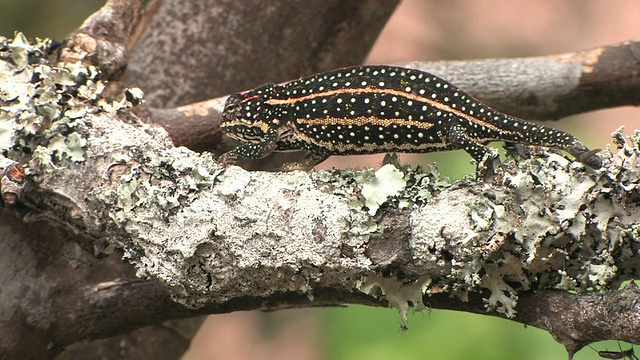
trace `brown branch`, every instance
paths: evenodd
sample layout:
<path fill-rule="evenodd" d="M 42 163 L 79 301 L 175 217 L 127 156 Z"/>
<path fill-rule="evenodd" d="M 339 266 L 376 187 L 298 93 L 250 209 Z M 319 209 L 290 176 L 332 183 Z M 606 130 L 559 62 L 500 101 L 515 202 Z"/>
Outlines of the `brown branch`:
<path fill-rule="evenodd" d="M 540 57 L 505 59 L 496 59 L 461 61 L 415 62 L 406 65 L 428 71 L 446 78 L 478 98 L 504 112 L 527 119 L 555 119 L 599 109 L 640 104 L 640 42 L 630 41 L 616 45 L 608 45 L 586 50 Z"/>
<path fill-rule="evenodd" d="M 586 294 L 578 295 L 560 291 L 549 291 L 536 294 L 532 293 L 521 294 L 519 300 L 517 321 L 537 327 L 547 331 L 553 335 L 556 340 L 564 345 L 571 357 L 579 350 L 591 343 L 603 340 L 615 339 L 635 344 L 640 343 L 640 333 L 638 329 L 640 325 L 640 291 L 633 281 L 622 290 L 613 291 L 597 294 Z"/>
<path fill-rule="evenodd" d="M 128 63 L 128 49 L 131 37 L 135 33 L 141 17 L 142 9 L 142 0 L 109 0 L 100 10 L 90 16 L 80 27 L 67 37 L 59 53 L 59 63 L 74 63 L 79 61 L 86 65 L 92 65 L 100 68 L 103 73 L 103 79 L 114 79 L 121 76 Z"/>

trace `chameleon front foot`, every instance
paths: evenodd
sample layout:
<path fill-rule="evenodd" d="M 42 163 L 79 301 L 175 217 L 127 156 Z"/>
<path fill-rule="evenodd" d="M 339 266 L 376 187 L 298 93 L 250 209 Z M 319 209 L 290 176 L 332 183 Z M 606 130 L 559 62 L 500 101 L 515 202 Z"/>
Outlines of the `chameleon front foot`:
<path fill-rule="evenodd" d="M 284 171 L 292 171 L 297 170 L 308 171 L 312 169 L 317 165 L 327 159 L 330 155 L 325 152 L 321 151 L 310 151 L 302 160 L 301 162 L 296 162 L 286 163 L 282 165 L 281 170 Z"/>
<path fill-rule="evenodd" d="M 290 163 L 286 163 L 281 166 L 281 171 L 286 172 L 298 170 L 304 171 L 308 171 L 312 169 L 314 167 L 312 166 L 310 167 L 300 162 L 292 162 Z"/>
<path fill-rule="evenodd" d="M 228 152 L 227 152 L 218 157 L 217 162 L 222 166 L 226 166 L 236 164 L 238 159 L 236 158 Z"/>
<path fill-rule="evenodd" d="M 491 182 L 496 174 L 496 167 L 500 165 L 501 163 L 498 153 L 493 149 L 489 149 L 483 156 L 481 161 L 477 163 L 476 172 L 476 178 L 484 180 L 486 182 Z"/>

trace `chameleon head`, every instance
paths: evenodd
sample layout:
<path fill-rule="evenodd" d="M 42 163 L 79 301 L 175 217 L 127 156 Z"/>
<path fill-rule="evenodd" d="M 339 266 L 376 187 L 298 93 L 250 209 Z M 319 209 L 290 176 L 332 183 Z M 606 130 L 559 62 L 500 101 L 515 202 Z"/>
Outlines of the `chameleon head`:
<path fill-rule="evenodd" d="M 266 84 L 253 90 L 231 95 L 226 101 L 222 116 L 221 129 L 228 136 L 236 140 L 243 142 L 260 142 L 264 137 L 266 133 L 272 125 L 272 106 L 265 102 L 275 89 L 275 85 L 271 84 Z"/>

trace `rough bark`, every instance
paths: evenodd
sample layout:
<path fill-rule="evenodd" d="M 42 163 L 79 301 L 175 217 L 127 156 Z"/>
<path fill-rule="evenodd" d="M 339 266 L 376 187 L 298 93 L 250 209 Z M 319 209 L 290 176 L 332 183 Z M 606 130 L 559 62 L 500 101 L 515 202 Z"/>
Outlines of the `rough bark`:
<path fill-rule="evenodd" d="M 596 173 L 553 153 L 537 152 L 534 159 L 516 163 L 510 159 L 493 183 L 477 183 L 470 179 L 450 184 L 433 173 L 390 164 L 382 170 L 285 173 L 247 172 L 237 167 L 220 168 L 210 155 L 174 147 L 163 128 L 143 124 L 129 109 L 136 101 L 135 90 L 117 103 L 103 101 L 94 69 L 75 65 L 55 69 L 30 63 L 29 45 L 22 49 L 1 47 L 1 80 L 2 164 L 24 164 L 28 174 L 22 192 L 8 191 L 19 203 L 3 213 L 0 301 L 10 310 L 0 313 L 0 355 L 27 358 L 53 357 L 66 348 L 65 359 L 84 354 L 79 342 L 118 335 L 143 326 L 155 336 L 167 330 L 162 321 L 229 311 L 354 303 L 397 307 L 402 314 L 410 308 L 445 308 L 503 316 L 547 330 L 572 353 L 592 341 L 614 337 L 638 344 L 637 288 L 598 293 L 637 276 L 637 267 L 638 137 L 627 143 L 617 134 L 618 153 L 606 153 L 607 167 Z M 337 55 L 352 47 L 362 57 L 368 48 L 348 44 L 364 39 L 357 26 L 327 29 L 324 43 L 289 48 L 286 57 L 263 46 L 260 34 L 236 30 L 217 40 L 196 38 L 179 62 L 175 56 L 156 56 L 146 68 L 158 72 L 145 84 L 146 72 L 132 70 L 126 81 L 143 84 L 155 105 L 173 106 L 254 86 L 263 81 L 282 81 L 343 64 Z M 575 112 L 625 103 L 637 105 L 636 91 L 611 91 L 614 86 L 637 90 L 637 65 L 615 46 L 554 59 L 517 59 L 507 67 L 503 61 L 488 62 L 516 71 L 498 78 L 511 79 L 533 63 L 539 65 L 546 81 L 523 91 L 521 110 L 543 113 L 542 107 L 530 106 L 532 97 L 559 117 L 565 109 L 553 105 L 563 99 L 576 99 Z M 117 350 L 130 358 L 156 358 L 158 354 L 130 344 L 153 337 L 140 331 L 123 336 L 115 347 L 113 338 L 96 345 L 93 355 Z M 132 38 L 115 36 L 115 57 L 92 58 L 88 63 L 142 65 L 143 61 L 117 49 L 129 48 Z M 199 104 L 201 125 L 211 118 L 215 125 L 205 130 L 217 148 L 220 99 L 214 104 Z M 286 72 L 266 73 L 255 68 L 255 55 L 275 70 L 285 57 L 302 66 L 283 66 Z M 225 74 L 214 89 L 207 85 L 213 80 L 171 71 L 195 69 L 211 74 Z M 362 19 L 345 13 L 336 24 L 359 23 L 374 9 L 353 3 Z M 208 68 L 207 52 L 196 49 L 218 43 L 225 44 L 221 55 Z M 197 110 L 191 104 L 164 112 L 165 119 Z M 148 31 L 171 28 L 169 20 L 150 22 L 142 19 Z M 458 83 L 459 63 L 448 63 L 444 76 Z M 171 337 L 183 349 L 193 328 Z M 235 41 L 247 52 L 225 61 Z M 156 50 L 171 37 L 147 37 Z M 335 45 L 340 48 L 325 57 L 317 54 Z M 157 121 L 159 110 L 151 108 L 145 113 Z M 399 186 L 392 194 L 380 181 Z M 485 74 L 483 79 L 479 88 L 492 88 Z M 220 3 L 233 15 L 233 3 Z M 135 7 L 139 2 L 112 2 Z M 248 12 L 237 19 L 246 25 Z M 179 21 L 185 30 L 190 16 Z M 545 98 L 545 91 L 562 88 Z M 101 27 L 86 26 L 90 34 Z M 631 52 L 636 44 L 621 45 Z M 626 65 L 616 71 L 616 60 Z M 478 96 L 470 85 L 460 85 Z M 22 60 L 11 55 L 28 53 Z M 380 28 L 370 29 L 373 39 Z M 309 25 L 297 23 L 292 30 Z"/>
<path fill-rule="evenodd" d="M 261 0 L 237 1 L 197 0 L 186 3 L 181 1 L 166 1 L 152 5 L 154 15 L 147 29 L 131 51 L 130 65 L 124 77 L 125 84 L 139 86 L 148 94 L 149 105 L 161 108 L 179 106 L 245 89 L 259 82 L 279 82 L 324 70 L 361 63 L 375 41 L 378 34 L 397 5 L 398 1 L 375 0 L 371 1 L 347 0 L 266 2 Z"/>
<path fill-rule="evenodd" d="M 17 337 L 3 344 L 5 351 L 18 351 L 27 334 L 40 340 L 25 356 L 51 354 L 80 341 L 111 336 L 168 319 L 239 310 L 356 303 L 396 306 L 403 317 L 410 308 L 445 307 L 502 316 L 546 329 L 572 353 L 589 342 L 613 335 L 611 330 L 583 320 L 586 316 L 622 323 L 638 319 L 635 301 L 617 302 L 624 311 L 613 314 L 610 306 L 594 306 L 594 300 L 636 296 L 632 290 L 611 295 L 566 295 L 566 291 L 590 292 L 605 288 L 616 288 L 623 281 L 637 276 L 638 226 L 638 135 L 628 142 L 618 133 L 615 138 L 619 152 L 603 152 L 607 164 L 602 171 L 592 171 L 557 154 L 539 150 L 531 160 L 504 162 L 493 183 L 475 182 L 472 178 L 450 184 L 432 169 L 425 171 L 389 163 L 379 170 L 281 173 L 248 172 L 236 166 L 221 168 L 209 153 L 200 154 L 173 146 L 163 128 L 143 124 L 127 110 L 136 100 L 133 92 L 117 103 L 105 102 L 99 97 L 100 83 L 90 80 L 80 86 L 70 80 L 93 71 L 82 67 L 50 68 L 45 65 L 27 66 L 18 74 L 10 63 L 0 62 L 6 75 L 1 87 L 13 89 L 16 98 L 4 98 L 3 124 L 9 131 L 2 144 L 6 156 L 27 165 L 27 182 L 19 200 L 30 212 L 13 211 L 25 220 L 46 222 L 72 240 L 65 248 L 54 242 L 41 247 L 43 234 L 15 236 L 7 243 L 4 274 L 12 285 L 1 294 L 14 302 L 18 294 L 30 294 L 20 311 L 5 315 L 0 324 Z M 61 247 L 79 264 L 95 261 L 85 251 L 107 258 L 64 279 L 49 279 L 60 274 L 64 262 Z M 34 258 L 36 272 L 26 282 L 19 256 L 27 249 L 38 249 L 49 262 Z M 101 263 L 113 261 L 123 267 L 118 276 L 98 270 Z M 637 333 L 620 325 L 615 336 L 637 343 Z M 145 280 L 133 280 L 128 268 L 115 260 L 119 253 L 135 267 L 137 276 Z M 33 241 L 28 248 L 15 244 L 25 238 Z M 556 320 L 568 323 L 564 328 L 552 326 Z"/>
<path fill-rule="evenodd" d="M 238 79 L 223 68 L 246 68 L 252 74 L 259 74 L 276 64 L 283 79 L 297 76 L 301 73 L 361 62 L 398 1 L 342 1 L 310 3 L 300 1 L 285 8 L 279 3 L 265 7 L 262 1 L 237 3 L 220 1 L 151 1 L 142 18 L 141 2 L 137 0 L 111 0 L 67 38 L 58 54 L 59 62 L 75 62 L 100 67 L 102 79 L 111 79 L 109 91 L 116 94 L 120 78 L 127 65 L 140 70 L 139 63 L 147 61 L 144 45 L 153 51 L 150 55 L 158 71 L 143 67 L 138 78 L 128 73 L 127 80 L 143 85 L 149 80 L 161 80 L 144 88 L 149 92 L 170 88 L 176 91 L 171 95 L 191 103 L 212 91 L 223 93 L 218 86 L 233 86 Z M 66 344 L 77 344 L 63 354 L 63 358 L 104 356 L 118 352 L 120 357 L 134 359 L 168 357 L 177 349 L 183 349 L 190 336 L 168 336 L 164 327 L 146 328 L 123 338 L 101 341 L 85 346 L 73 339 L 46 331 L 46 319 L 35 332 L 12 330 L 21 341 L 3 343 L 2 355 L 19 356 L 24 353 L 24 358 L 54 357 Z M 20 63 L 20 67 L 36 62 L 57 46 L 53 44 L 31 48 L 27 44 L 13 52 L 15 59 L 7 52 L 9 41 L 4 40 L 0 43 L 3 59 Z M 12 188 L 10 172 L 4 165 L 19 166 L 13 159 L 2 159 L 2 197 L 7 205 L 19 197 L 24 183 Z M 224 10 L 223 14 L 237 23 L 235 29 L 247 26 L 243 16 L 256 16 L 254 23 L 265 28 L 234 34 L 229 29 L 230 23 L 210 19 L 219 10 Z M 128 329 L 100 318 L 99 330 L 78 330 L 82 338 L 91 339 L 98 337 L 94 332 L 116 334 Z M 20 286 L 23 269 L 35 267 L 35 263 L 25 263 L 23 267 L 12 268 L 4 274 Z M 120 271 L 112 261 L 99 267 L 104 274 L 111 274 L 111 280 L 118 285 Z M 74 82 L 93 81 L 97 73 L 93 69 L 86 73 L 78 71 L 76 79 L 66 78 L 64 86 Z M 289 45 L 285 51 L 275 52 L 265 39 L 286 39 Z M 271 54 L 257 62 L 249 49 L 262 47 Z M 169 28 L 185 30 L 179 39 L 165 47 L 160 45 L 180 31 L 167 32 Z M 241 51 L 230 63 L 221 49 L 232 51 L 239 43 Z M 64 267 L 53 267 L 43 272 L 52 277 L 67 273 Z M 72 226 L 64 237 L 84 238 L 83 231 Z M 54 211 L 37 216 L 61 224 L 56 219 L 63 214 Z M 97 284 L 77 276 L 75 286 L 89 288 Z M 204 73 L 208 74 L 227 73 L 225 85 L 218 76 L 202 82 Z M 12 83 L 2 100 L 13 99 L 20 91 L 14 91 Z M 89 314 L 100 314 L 106 311 L 97 306 L 85 308 Z M 198 68 L 200 73 L 189 71 L 177 82 L 179 70 Z M 314 24 L 313 33 L 294 30 Z M 44 111 L 45 129 L 50 117 L 60 115 Z M 167 299 L 166 290 L 160 289 L 155 299 Z M 289 52 L 297 53 L 295 57 L 287 55 L 289 64 L 278 60 Z M 70 180 L 74 183 L 90 180 L 70 175 Z M 56 139 L 58 145 L 64 145 L 66 134 Z M 27 182 L 28 187 L 39 174 L 31 174 Z M 152 324 L 161 320 L 148 318 L 141 323 Z M 58 194 L 55 201 L 66 202 L 66 196 Z M 209 29 L 205 32 L 190 31 L 199 27 Z M 77 331 L 75 324 L 67 324 L 73 333 Z M 134 60 L 130 60 L 130 50 L 138 43 L 133 53 Z M 49 306 L 45 297 L 43 308 L 53 311 Z M 39 110 L 49 110 L 50 106 L 41 104 Z M 212 61 L 212 54 L 217 54 L 218 62 Z M 4 322 L 11 329 L 11 318 Z M 75 299 L 70 296 L 66 300 L 73 304 Z M 32 343 L 37 346 L 25 346 L 25 341 Z M 159 48 L 167 49 L 166 53 L 158 52 Z M 190 312 L 189 316 L 195 316 L 199 312 Z M 267 9 L 278 10 L 264 14 Z M 73 139 L 82 142 L 74 133 Z M 177 13 L 186 15 L 177 19 Z M 35 150 L 26 146 L 27 151 Z M 152 341 L 161 338 L 162 342 Z"/>
<path fill-rule="evenodd" d="M 525 58 L 473 60 L 465 61 L 411 62 L 404 65 L 425 70 L 444 77 L 485 102 L 504 112 L 527 119 L 554 120 L 573 115 L 599 109 L 640 104 L 640 95 L 637 90 L 640 86 L 640 42 L 630 41 L 619 44 L 602 46 L 586 50 L 545 56 Z"/>

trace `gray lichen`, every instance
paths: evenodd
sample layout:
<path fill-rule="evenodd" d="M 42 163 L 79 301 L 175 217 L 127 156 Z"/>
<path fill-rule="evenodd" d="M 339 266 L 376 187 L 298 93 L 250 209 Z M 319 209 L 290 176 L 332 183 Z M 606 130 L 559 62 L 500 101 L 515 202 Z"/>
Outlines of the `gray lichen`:
<path fill-rule="evenodd" d="M 590 170 L 559 155 L 541 150 L 530 159 L 518 162 L 509 160 L 499 167 L 495 183 L 478 183 L 469 178 L 454 183 L 440 177 L 434 166 L 426 170 L 390 163 L 377 170 L 351 170 L 283 173 L 249 172 L 234 166 L 221 168 L 210 153 L 199 154 L 172 145 L 163 129 L 145 124 L 124 110 L 142 97 L 133 90 L 117 102 L 102 98 L 104 85 L 94 77 L 96 70 L 76 64 L 53 67 L 43 61 L 20 68 L 10 61 L 0 61 L 0 71 L 13 76 L 0 76 L 0 147 L 5 157 L 31 165 L 31 207 L 56 219 L 63 227 L 94 240 L 96 252 L 110 253 L 119 246 L 140 277 L 152 277 L 167 283 L 175 300 L 192 308 L 245 296 L 264 297 L 283 292 L 298 292 L 312 301 L 316 287 L 358 291 L 387 300 L 405 316 L 408 308 L 424 309 L 423 296 L 445 292 L 465 300 L 470 292 L 482 292 L 488 309 L 513 317 L 520 290 L 554 288 L 581 292 L 613 287 L 636 275 L 639 263 L 638 213 L 639 133 L 625 140 L 620 131 L 613 136 L 619 152 L 605 151 L 606 165 L 601 171 Z M 23 43 L 17 51 L 30 51 Z M 393 244 L 394 252 L 384 251 Z"/>
<path fill-rule="evenodd" d="M 474 185 L 458 184 L 432 196 L 436 201 L 413 207 L 411 216 L 412 232 L 410 236 L 413 260 L 426 269 L 433 280 L 425 290 L 448 291 L 464 299 L 469 291 L 489 290 L 490 295 L 486 300 L 487 309 L 499 311 L 509 317 L 514 316 L 519 291 L 532 289 L 553 288 L 582 292 L 616 287 L 623 281 L 637 276 L 640 242 L 637 236 L 637 220 L 640 216 L 635 205 L 621 209 L 620 204 L 611 200 L 611 193 L 634 192 L 625 194 L 624 199 L 637 199 L 637 166 L 638 134 L 629 138 L 633 146 L 624 141 L 618 141 L 621 150 L 617 155 L 607 154 L 611 161 L 605 171 L 595 172 L 556 154 L 549 154 L 516 164 L 512 161 L 503 165 L 504 172 L 499 183 Z M 404 314 L 406 310 L 396 298 L 396 286 L 385 282 L 378 283 L 382 294 Z M 612 173 L 627 180 L 624 189 L 618 189 Z M 407 279 L 398 279 L 396 285 L 404 283 Z M 414 199 L 408 198 L 408 202 L 416 204 Z M 364 289 L 370 291 L 371 284 Z"/>
<path fill-rule="evenodd" d="M 97 69 L 84 67 L 74 64 L 69 64 L 59 67 L 52 67 L 43 62 L 29 65 L 27 60 L 34 53 L 42 50 L 49 41 L 40 39 L 33 45 L 29 44 L 20 32 L 9 46 L 15 65 L 4 61 L 0 62 L 1 71 L 5 73 L 14 72 L 14 76 L 4 76 L 0 78 L 0 92 L 4 105 L 0 114 L 0 119 L 3 131 L 0 140 L 0 147 L 6 155 L 14 158 L 21 159 L 30 154 L 35 153 L 42 157 L 40 161 L 47 163 L 58 163 L 63 157 L 75 162 L 82 162 L 85 158 L 84 148 L 87 144 L 85 132 L 87 112 L 96 110 L 90 108 L 87 103 L 98 98 L 103 87 L 101 83 L 93 80 L 97 74 Z M 82 77 L 87 79 L 82 83 L 76 82 Z"/>

